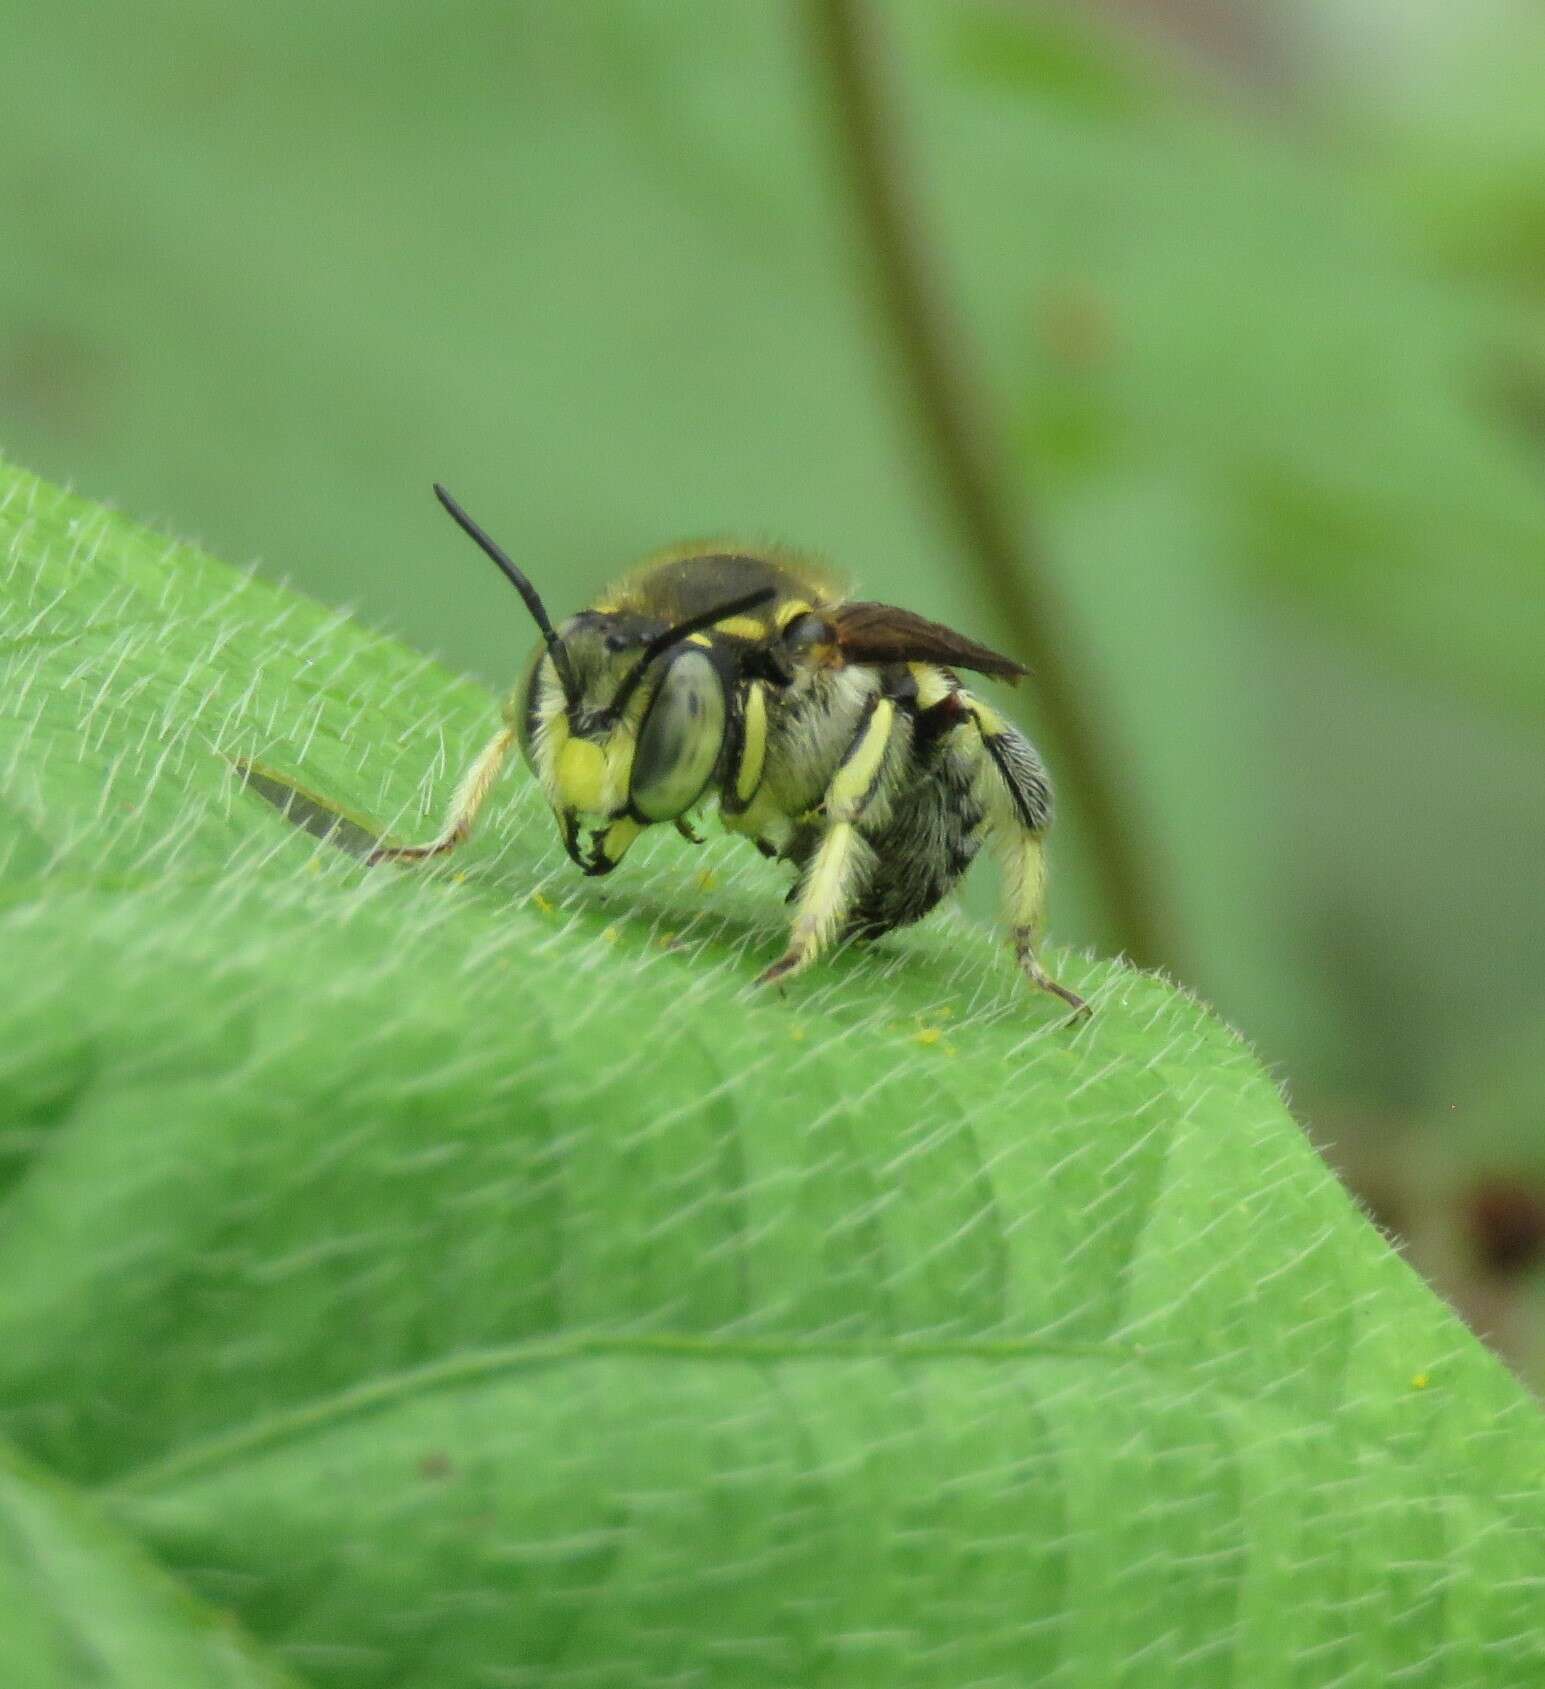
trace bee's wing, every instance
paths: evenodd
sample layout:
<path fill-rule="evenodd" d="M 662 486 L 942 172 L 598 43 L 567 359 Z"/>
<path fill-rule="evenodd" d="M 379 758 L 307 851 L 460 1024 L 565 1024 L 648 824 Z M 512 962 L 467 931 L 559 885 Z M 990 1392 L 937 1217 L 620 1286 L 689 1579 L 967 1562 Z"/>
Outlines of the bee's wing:
<path fill-rule="evenodd" d="M 837 647 L 849 661 L 870 664 L 917 661 L 970 670 L 1001 678 L 1014 685 L 1027 671 L 1023 665 L 940 624 L 900 608 L 876 602 L 850 602 L 824 613 L 836 629 Z"/>

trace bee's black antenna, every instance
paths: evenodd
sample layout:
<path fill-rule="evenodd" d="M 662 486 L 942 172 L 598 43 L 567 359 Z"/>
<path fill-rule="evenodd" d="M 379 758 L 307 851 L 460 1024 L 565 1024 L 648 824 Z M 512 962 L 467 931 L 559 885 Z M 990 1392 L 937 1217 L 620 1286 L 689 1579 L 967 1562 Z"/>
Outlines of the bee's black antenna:
<path fill-rule="evenodd" d="M 624 678 L 608 708 L 608 715 L 619 717 L 651 662 L 678 642 L 720 621 L 759 607 L 777 597 L 777 588 L 767 587 L 725 602 L 675 625 L 656 636 L 647 643 L 638 661 Z"/>
<path fill-rule="evenodd" d="M 576 709 L 580 700 L 580 693 L 567 650 L 553 627 L 536 589 L 504 552 L 464 510 L 442 484 L 434 482 L 434 491 L 441 504 L 456 522 L 496 564 L 516 588 L 540 630 L 557 672 L 569 709 Z"/>

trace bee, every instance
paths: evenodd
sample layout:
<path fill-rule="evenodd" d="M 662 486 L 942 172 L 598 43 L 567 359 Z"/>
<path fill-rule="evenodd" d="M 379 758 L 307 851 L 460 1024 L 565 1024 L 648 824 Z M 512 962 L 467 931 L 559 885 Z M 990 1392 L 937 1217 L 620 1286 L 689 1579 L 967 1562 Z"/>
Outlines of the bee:
<path fill-rule="evenodd" d="M 1041 758 L 1019 730 L 960 683 L 960 669 L 1018 682 L 1024 666 L 933 621 L 883 603 L 848 601 L 821 570 L 797 558 L 731 549 L 691 549 L 649 560 L 587 608 L 555 628 L 532 582 L 438 483 L 441 505 L 515 586 L 542 638 L 503 707 L 501 727 L 466 771 L 441 834 L 424 844 L 377 847 L 368 861 L 416 862 L 446 854 L 465 840 L 511 750 L 518 747 L 553 811 L 566 854 L 586 876 L 610 874 L 646 828 L 669 823 L 694 844 L 693 812 L 715 801 L 723 826 L 796 871 L 787 949 L 758 979 L 768 985 L 805 971 L 839 937 L 873 938 L 923 918 L 959 880 L 986 841 L 995 847 L 1003 872 L 1005 918 L 1018 965 L 1031 984 L 1087 1014 L 1085 1000 L 1047 975 L 1036 956 L 1046 892 L 1045 838 L 1052 818 L 1052 790 Z"/>

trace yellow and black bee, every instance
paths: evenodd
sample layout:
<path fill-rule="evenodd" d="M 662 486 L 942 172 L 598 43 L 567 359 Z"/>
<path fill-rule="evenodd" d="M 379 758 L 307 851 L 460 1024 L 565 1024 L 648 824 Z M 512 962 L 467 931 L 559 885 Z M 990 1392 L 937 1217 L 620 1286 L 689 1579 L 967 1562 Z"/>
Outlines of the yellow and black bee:
<path fill-rule="evenodd" d="M 988 838 L 1002 861 L 1007 922 L 1019 964 L 1030 981 L 1084 1012 L 1086 1003 L 1043 971 L 1035 955 L 1047 884 L 1043 842 L 1052 814 L 1050 783 L 1035 749 L 1019 731 L 959 683 L 957 668 L 1017 681 L 1023 666 L 938 624 L 889 605 L 845 600 L 819 570 L 792 558 L 727 550 L 695 550 L 654 559 L 618 584 L 597 604 L 554 628 L 532 583 L 438 484 L 441 504 L 516 585 L 543 639 L 504 707 L 505 724 L 480 753 L 457 790 L 443 833 L 423 845 L 378 848 L 369 860 L 415 861 L 445 853 L 464 840 L 511 748 L 517 743 L 555 813 L 565 849 L 584 874 L 609 874 L 645 827 L 668 822 L 697 843 L 688 816 L 715 799 L 724 826 L 797 870 L 788 948 L 759 981 L 783 981 L 807 967 L 840 935 L 873 937 L 924 917 L 957 882 Z"/>

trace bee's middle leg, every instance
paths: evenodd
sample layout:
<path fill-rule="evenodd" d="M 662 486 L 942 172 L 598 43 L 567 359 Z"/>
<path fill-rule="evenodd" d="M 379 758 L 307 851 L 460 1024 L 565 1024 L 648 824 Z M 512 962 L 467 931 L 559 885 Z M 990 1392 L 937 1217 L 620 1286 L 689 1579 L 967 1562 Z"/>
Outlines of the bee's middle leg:
<path fill-rule="evenodd" d="M 872 851 L 851 822 L 836 822 L 825 833 L 797 889 L 797 907 L 788 946 L 783 956 L 759 976 L 758 984 L 771 984 L 788 978 L 808 967 L 828 945 L 842 925 L 874 860 Z"/>
<path fill-rule="evenodd" d="M 758 984 L 769 984 L 786 980 L 809 966 L 841 930 L 874 866 L 874 851 L 857 828 L 884 789 L 888 767 L 904 746 L 898 742 L 906 730 L 893 702 L 878 696 L 867 714 L 829 785 L 822 805 L 826 826 L 797 886 L 796 909 L 785 954 L 759 977 Z"/>

